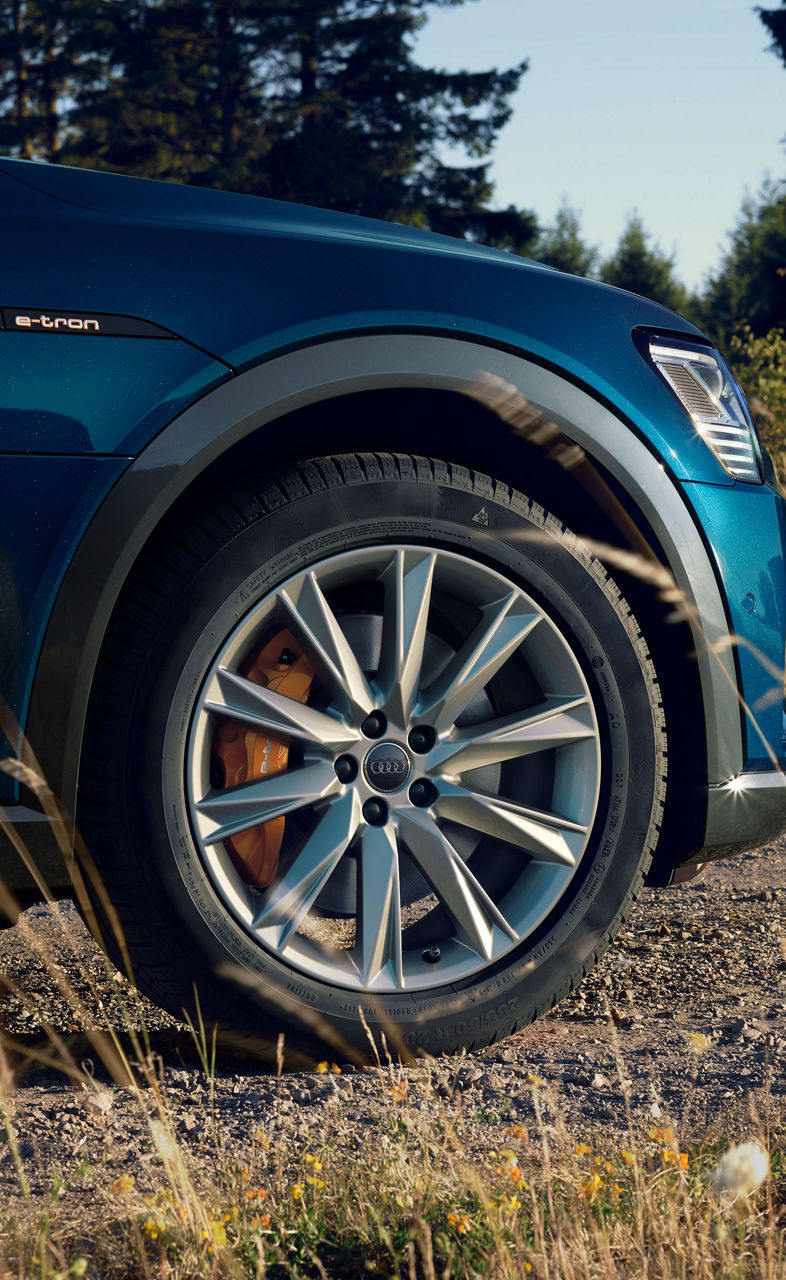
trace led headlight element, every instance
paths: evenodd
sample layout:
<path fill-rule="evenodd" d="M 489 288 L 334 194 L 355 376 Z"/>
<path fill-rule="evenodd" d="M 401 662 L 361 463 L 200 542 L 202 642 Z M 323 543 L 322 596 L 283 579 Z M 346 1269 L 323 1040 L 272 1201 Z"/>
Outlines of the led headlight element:
<path fill-rule="evenodd" d="M 680 401 L 699 433 L 723 467 L 735 479 L 758 483 L 762 480 L 755 432 L 742 392 L 720 353 L 712 349 L 653 337 L 649 345 L 649 354 L 655 366 Z"/>

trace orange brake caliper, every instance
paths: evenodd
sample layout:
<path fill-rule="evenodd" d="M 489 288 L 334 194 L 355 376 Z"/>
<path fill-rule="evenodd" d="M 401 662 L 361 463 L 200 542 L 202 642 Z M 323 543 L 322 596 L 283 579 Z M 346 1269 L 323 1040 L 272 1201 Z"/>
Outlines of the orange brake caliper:
<path fill-rule="evenodd" d="M 223 764 L 225 787 L 231 787 L 255 779 L 274 776 L 288 767 L 289 746 L 280 739 L 243 726 L 235 722 L 223 722 L 215 732 L 212 745 L 213 753 Z M 280 628 L 274 632 L 246 662 L 240 671 L 246 678 L 295 700 L 305 702 L 309 695 L 314 673 L 292 634 Z M 257 889 L 268 888 L 277 873 L 286 818 L 278 817 L 239 833 L 226 841 L 226 847 L 233 864 L 246 883 Z"/>

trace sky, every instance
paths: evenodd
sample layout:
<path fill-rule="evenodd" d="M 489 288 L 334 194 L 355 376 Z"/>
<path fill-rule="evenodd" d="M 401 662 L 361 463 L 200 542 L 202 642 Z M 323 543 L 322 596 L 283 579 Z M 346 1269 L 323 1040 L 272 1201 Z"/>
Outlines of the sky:
<path fill-rule="evenodd" d="M 494 208 L 514 204 L 534 211 L 546 227 L 564 200 L 580 213 L 583 238 L 608 256 L 614 249 L 630 213 L 636 210 L 661 250 L 674 255 L 676 275 L 691 288 L 700 287 L 707 274 L 717 268 L 746 196 L 756 196 L 766 175 L 776 181 L 786 176 L 786 66 L 768 49 L 769 35 L 748 0 L 469 0 L 455 7 L 434 9 L 417 41 L 417 61 L 449 70 L 503 68 L 528 58 L 530 65 L 513 100 L 514 116 L 499 136 L 493 158 Z M 760 0 L 764 8 L 777 8 L 780 0 Z"/>

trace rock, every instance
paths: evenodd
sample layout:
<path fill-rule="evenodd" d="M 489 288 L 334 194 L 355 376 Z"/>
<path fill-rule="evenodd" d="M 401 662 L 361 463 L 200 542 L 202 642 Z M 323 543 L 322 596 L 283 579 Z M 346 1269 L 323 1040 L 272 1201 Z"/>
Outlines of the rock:
<path fill-rule="evenodd" d="M 741 1038 L 744 1032 L 749 1029 L 748 1025 L 745 1019 L 738 1019 L 727 1025 L 724 1031 L 724 1037 L 729 1040 Z"/>
<path fill-rule="evenodd" d="M 95 1118 L 106 1118 L 113 1105 L 113 1096 L 107 1092 L 94 1087 L 83 1086 L 84 1091 L 80 1096 L 81 1105 L 87 1113 Z"/>

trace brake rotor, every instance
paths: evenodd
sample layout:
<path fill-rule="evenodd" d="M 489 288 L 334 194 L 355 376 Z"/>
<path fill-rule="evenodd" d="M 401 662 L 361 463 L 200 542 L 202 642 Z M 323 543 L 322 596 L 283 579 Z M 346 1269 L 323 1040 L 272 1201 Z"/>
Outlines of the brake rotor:
<path fill-rule="evenodd" d="M 230 721 L 224 721 L 215 731 L 212 744 L 213 761 L 220 763 L 224 787 L 232 787 L 260 778 L 273 776 L 287 770 L 290 747 L 281 739 Z M 240 673 L 247 679 L 300 702 L 306 702 L 315 673 L 291 632 L 283 628 L 276 628 L 243 664 Z M 286 819 L 279 817 L 239 833 L 225 841 L 226 849 L 235 868 L 249 886 L 262 890 L 270 886 L 277 872 Z"/>

